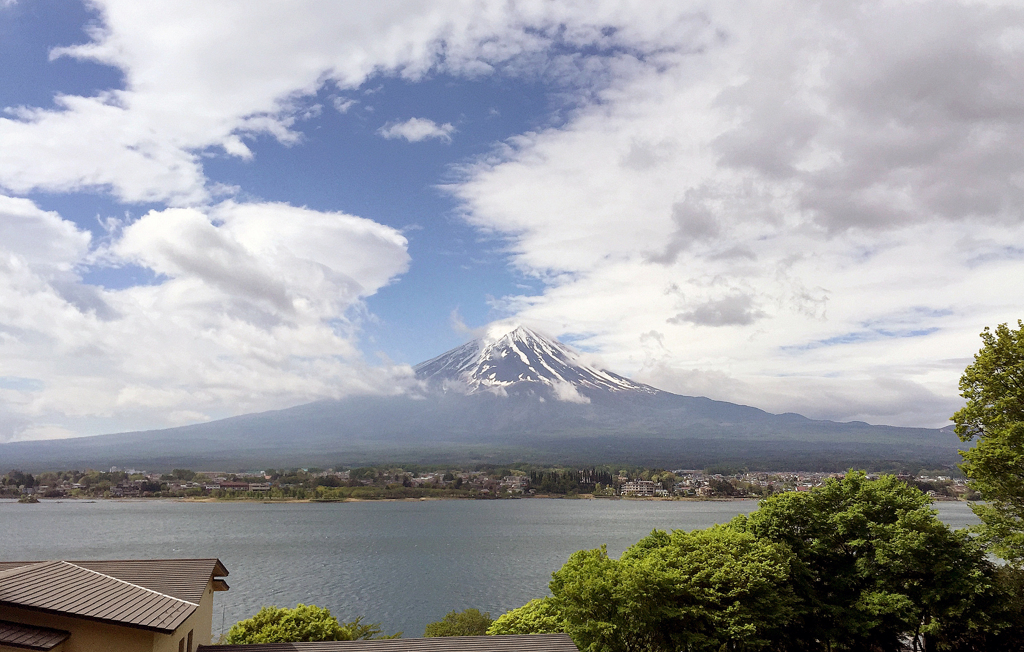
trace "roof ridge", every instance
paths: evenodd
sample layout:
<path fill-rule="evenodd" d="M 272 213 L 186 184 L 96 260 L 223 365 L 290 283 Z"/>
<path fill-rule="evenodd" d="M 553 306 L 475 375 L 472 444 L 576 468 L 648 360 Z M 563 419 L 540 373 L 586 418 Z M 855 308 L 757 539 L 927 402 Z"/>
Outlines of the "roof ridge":
<path fill-rule="evenodd" d="M 135 559 L 131 558 L 111 559 L 66 560 L 72 563 L 140 563 L 159 562 L 172 561 L 176 562 L 181 561 L 220 561 L 215 557 L 194 558 L 190 557 L 184 558 L 166 557 L 164 558 L 151 558 Z"/>
<path fill-rule="evenodd" d="M 130 558 L 108 559 L 79 559 L 73 560 L 69 559 L 57 560 L 58 559 L 21 561 L 15 560 L 0 560 L 0 564 L 6 564 L 15 563 L 23 565 L 33 565 L 43 563 L 49 563 L 57 561 L 67 561 L 74 564 L 87 563 L 143 563 L 158 562 L 207 561 L 215 562 L 220 561 L 219 558 L 213 557 L 193 558 L 189 557 L 185 558 L 167 557 L 163 558 L 150 558 L 136 559 Z"/>
<path fill-rule="evenodd" d="M 228 570 L 220 559 L 216 557 L 207 557 L 197 558 L 191 557 L 181 558 L 167 557 L 156 559 L 104 559 L 82 560 L 64 560 L 77 564 L 105 564 L 109 563 L 124 564 L 140 564 L 172 562 L 213 562 L 213 567 L 211 573 L 211 577 L 226 576 L 230 574 Z M 223 573 L 218 572 L 217 567 L 223 570 Z"/>
<path fill-rule="evenodd" d="M 199 604 L 173 596 L 130 582 L 121 579 L 107 574 L 84 567 L 68 561 L 60 560 L 58 563 L 67 565 L 114 581 L 123 584 L 167 598 L 173 600 L 187 604 L 195 607 L 199 607 Z"/>
<path fill-rule="evenodd" d="M 0 571 L 0 578 L 4 578 L 13 577 L 29 570 L 43 567 L 47 565 L 56 564 L 60 563 L 60 560 L 45 560 L 47 561 L 29 562 L 6 570 Z"/>

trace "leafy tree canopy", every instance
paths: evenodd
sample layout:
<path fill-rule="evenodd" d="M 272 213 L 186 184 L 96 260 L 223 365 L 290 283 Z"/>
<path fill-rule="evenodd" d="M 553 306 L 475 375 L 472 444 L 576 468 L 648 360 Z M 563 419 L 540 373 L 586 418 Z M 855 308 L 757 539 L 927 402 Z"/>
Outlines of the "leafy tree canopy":
<path fill-rule="evenodd" d="M 477 609 L 470 608 L 460 612 L 452 611 L 446 614 L 442 620 L 428 624 L 425 630 L 424 637 L 471 636 L 485 635 L 493 621 L 488 612 L 482 613 Z"/>
<path fill-rule="evenodd" d="M 551 598 L 533 599 L 524 606 L 509 611 L 499 617 L 487 630 L 488 635 L 545 634 L 566 632 L 564 618 L 557 602 Z"/>
<path fill-rule="evenodd" d="M 380 639 L 399 638 L 401 633 L 388 636 L 383 634 L 379 623 L 363 624 L 360 617 L 349 623 L 341 624 L 328 609 L 310 605 L 299 604 L 293 609 L 272 606 L 263 608 L 251 618 L 240 621 L 230 628 L 225 643 L 230 644 L 245 644 L 291 642 L 343 641 L 365 639 Z"/>
<path fill-rule="evenodd" d="M 905 636 L 918 643 L 945 638 L 950 629 L 975 629 L 990 625 L 985 611 L 993 599 L 992 566 L 985 558 L 983 549 L 963 531 L 953 532 L 938 519 L 925 494 L 890 475 L 869 481 L 863 472 L 851 472 L 842 480 L 833 480 L 809 492 L 781 494 L 763 501 L 754 513 L 736 518 L 732 526 L 786 546 L 794 552 L 792 583 L 801 605 L 783 638 L 790 650 L 826 648 L 832 650 L 900 650 Z"/>
<path fill-rule="evenodd" d="M 792 492 L 763 501 L 755 513 L 734 519 L 730 524 L 699 531 L 653 532 L 613 560 L 603 548 L 575 552 L 550 581 L 551 597 L 533 601 L 498 618 L 487 633 L 504 634 L 567 632 L 583 652 L 696 652 L 724 650 L 849 651 L 944 650 L 1003 649 L 1000 644 L 1017 644 L 1024 606 L 1013 603 L 1024 577 L 1000 574 L 986 559 L 982 546 L 963 532 L 954 532 L 938 520 L 924 493 L 890 476 L 875 481 L 855 472 L 807 492 Z"/>
<path fill-rule="evenodd" d="M 757 649 L 767 644 L 773 630 L 789 620 L 795 599 L 788 585 L 790 552 L 784 546 L 759 540 L 747 533 L 721 526 L 704 531 L 667 533 L 656 530 L 626 551 L 618 561 L 608 557 L 605 548 L 575 552 L 564 566 L 554 573 L 550 587 L 553 597 L 533 601 L 500 617 L 488 631 L 492 634 L 568 632 L 583 652 L 625 651 L 718 650 L 723 647 Z"/>
<path fill-rule="evenodd" d="M 999 325 L 994 332 L 987 328 L 981 335 L 983 346 L 963 374 L 959 387 L 967 404 L 953 415 L 956 432 L 963 441 L 977 440 L 971 450 L 960 452 L 965 461 L 961 466 L 971 485 L 987 503 L 976 504 L 971 507 L 983 522 L 980 531 L 993 546 L 993 552 L 1015 564 L 1024 564 L 1024 322 L 1018 319 L 1018 328 L 1014 331 L 1005 324 Z"/>

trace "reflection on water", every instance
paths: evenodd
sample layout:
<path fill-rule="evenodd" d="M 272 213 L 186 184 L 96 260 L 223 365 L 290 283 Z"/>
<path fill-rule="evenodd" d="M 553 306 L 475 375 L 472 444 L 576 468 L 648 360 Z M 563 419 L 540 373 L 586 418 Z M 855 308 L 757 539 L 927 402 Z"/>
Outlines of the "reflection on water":
<path fill-rule="evenodd" d="M 166 501 L 47 501 L 31 506 L 0 500 L 0 560 L 196 557 L 219 557 L 230 571 L 231 591 L 216 595 L 214 629 L 219 630 L 267 605 L 292 606 L 299 602 L 327 607 L 346 621 L 361 614 L 371 621 L 380 621 L 388 632 L 404 630 L 406 636 L 421 636 L 426 623 L 440 619 L 447 611 L 475 607 L 496 615 L 546 594 L 549 577 L 576 550 L 606 545 L 613 557 L 653 529 L 699 529 L 756 509 L 756 501 L 675 502 L 535 499 L 531 500 L 471 501 L 366 502 L 321 504 L 189 503 Z M 965 503 L 936 503 L 941 518 L 955 528 L 978 522 Z"/>

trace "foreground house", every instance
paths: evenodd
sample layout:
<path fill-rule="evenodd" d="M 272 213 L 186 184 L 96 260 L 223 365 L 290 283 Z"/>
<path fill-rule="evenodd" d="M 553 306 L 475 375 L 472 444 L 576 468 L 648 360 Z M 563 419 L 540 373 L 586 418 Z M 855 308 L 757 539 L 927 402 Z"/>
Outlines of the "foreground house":
<path fill-rule="evenodd" d="M 229 572 L 218 559 L 174 559 L 160 560 L 0 562 L 0 652 L 35 650 L 57 652 L 195 652 L 200 645 L 208 645 L 211 640 L 214 592 L 229 590 L 223 579 Z"/>
<path fill-rule="evenodd" d="M 542 635 L 473 636 L 404 639 L 284 643 L 214 646 L 201 646 L 197 652 L 580 652 L 567 634 L 546 634 Z"/>

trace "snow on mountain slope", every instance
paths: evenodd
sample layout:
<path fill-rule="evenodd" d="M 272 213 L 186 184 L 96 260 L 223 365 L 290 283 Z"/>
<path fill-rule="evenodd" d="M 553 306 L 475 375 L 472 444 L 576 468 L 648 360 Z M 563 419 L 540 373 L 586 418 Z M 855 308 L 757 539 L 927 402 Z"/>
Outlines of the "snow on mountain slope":
<path fill-rule="evenodd" d="M 570 402 L 589 403 L 587 394 L 593 391 L 659 393 L 654 387 L 633 382 L 619 375 L 584 364 L 577 353 L 559 342 L 545 337 L 526 327 L 521 326 L 496 338 L 474 340 L 414 367 L 417 376 L 431 387 L 471 394 L 486 391 L 500 393 L 513 386 L 520 387 L 536 384 L 549 387 L 557 399 Z"/>

